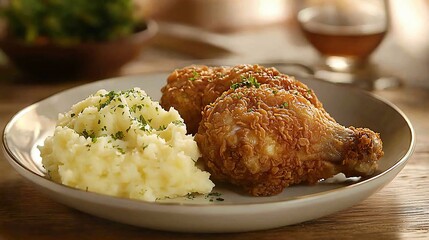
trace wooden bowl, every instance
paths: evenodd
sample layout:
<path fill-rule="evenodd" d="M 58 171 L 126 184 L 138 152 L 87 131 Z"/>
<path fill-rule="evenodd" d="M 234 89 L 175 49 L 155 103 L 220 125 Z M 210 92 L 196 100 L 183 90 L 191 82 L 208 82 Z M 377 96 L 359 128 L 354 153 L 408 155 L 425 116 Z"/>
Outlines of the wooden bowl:
<path fill-rule="evenodd" d="M 87 42 L 79 44 L 65 46 L 52 43 L 40 44 L 29 44 L 15 39 L 7 38 L 0 39 L 0 47 L 8 57 L 11 62 L 23 73 L 36 78 L 58 78 L 93 77 L 102 77 L 114 75 L 125 64 L 138 56 L 142 50 L 158 32 L 158 27 L 155 21 L 146 21 L 146 29 L 137 32 L 128 37 L 113 41 L 103 42 Z"/>

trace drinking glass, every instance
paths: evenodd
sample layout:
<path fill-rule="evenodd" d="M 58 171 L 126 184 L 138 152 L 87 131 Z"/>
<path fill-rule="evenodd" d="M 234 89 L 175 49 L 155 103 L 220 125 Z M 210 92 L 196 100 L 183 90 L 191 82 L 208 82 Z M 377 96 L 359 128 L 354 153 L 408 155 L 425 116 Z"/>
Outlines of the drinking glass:
<path fill-rule="evenodd" d="M 338 83 L 350 84 L 370 90 L 395 86 L 399 85 L 399 79 L 392 77 L 388 77 L 380 75 L 376 66 L 369 61 L 371 55 L 383 40 L 388 30 L 389 21 L 388 6 L 387 0 L 309 0 L 301 2 L 301 9 L 298 13 L 297 18 L 301 29 L 304 35 L 312 46 L 318 51 L 321 56 L 321 63 L 315 67 L 315 76 L 319 78 Z"/>

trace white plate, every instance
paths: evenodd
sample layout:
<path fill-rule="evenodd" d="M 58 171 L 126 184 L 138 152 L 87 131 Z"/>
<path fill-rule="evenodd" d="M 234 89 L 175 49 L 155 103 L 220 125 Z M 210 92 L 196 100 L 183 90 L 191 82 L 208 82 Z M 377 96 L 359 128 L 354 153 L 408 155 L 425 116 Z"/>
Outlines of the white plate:
<path fill-rule="evenodd" d="M 234 232 L 267 229 L 293 224 L 321 217 L 350 207 L 363 200 L 392 180 L 404 166 L 414 147 L 414 132 L 408 119 L 394 106 L 368 93 L 314 80 L 304 80 L 308 85 L 313 88 L 331 115 L 344 125 L 353 125 L 357 127 L 368 127 L 380 133 L 384 144 L 385 156 L 379 161 L 379 171 L 372 177 L 358 181 L 348 181 L 340 183 L 321 183 L 313 186 L 301 185 L 287 188 L 281 194 L 271 197 L 254 197 L 248 196 L 228 186 L 217 186 L 214 191 L 222 194 L 223 201 L 219 201 L 214 197 L 201 196 L 194 199 L 183 198 L 170 200 L 166 202 L 151 203 L 108 196 L 77 190 L 51 181 L 46 178 L 36 146 L 42 144 L 44 139 L 53 132 L 58 113 L 66 111 L 75 103 L 102 88 L 109 90 L 125 90 L 136 86 L 142 88 L 154 99 L 159 99 L 161 87 L 165 84 L 167 74 L 148 75 L 124 77 L 95 82 L 64 91 L 25 108 L 13 117 L 4 129 L 3 144 L 5 154 L 11 165 L 23 176 L 39 187 L 40 190 L 59 202 L 87 213 L 120 222 L 149 228 L 173 231 L 196 232 Z"/>

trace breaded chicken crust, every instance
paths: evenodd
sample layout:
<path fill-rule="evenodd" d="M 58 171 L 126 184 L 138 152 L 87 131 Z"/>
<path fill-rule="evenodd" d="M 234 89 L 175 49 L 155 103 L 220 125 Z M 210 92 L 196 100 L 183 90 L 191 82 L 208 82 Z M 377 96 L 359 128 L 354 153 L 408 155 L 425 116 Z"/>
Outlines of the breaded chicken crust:
<path fill-rule="evenodd" d="M 226 73 L 229 68 L 227 67 L 212 67 L 193 65 L 184 68 L 175 70 L 168 76 L 166 85 L 161 89 L 162 95 L 160 103 L 163 108 L 167 110 L 171 107 L 174 107 L 179 113 L 184 120 L 187 127 L 188 133 L 197 133 L 199 123 L 201 120 L 201 112 L 205 105 L 203 102 L 203 96 L 205 89 L 210 82 L 215 80 L 220 76 Z"/>
<path fill-rule="evenodd" d="M 201 120 L 201 113 L 205 106 L 215 101 L 224 92 L 230 89 L 233 84 L 245 84 L 251 81 L 255 81 L 259 84 L 267 84 L 274 88 L 292 90 L 301 95 L 317 108 L 323 109 L 323 105 L 317 98 L 313 91 L 301 82 L 290 76 L 281 73 L 274 68 L 268 68 L 258 65 L 253 65 L 243 64 L 232 67 L 218 67 L 198 66 L 194 65 L 179 69 L 170 74 L 167 80 L 167 84 L 161 89 L 162 95 L 160 103 L 166 110 L 173 106 L 178 111 L 186 123 L 188 133 L 194 134 L 197 132 L 199 123 Z"/>
<path fill-rule="evenodd" d="M 364 176 L 373 174 L 377 167 L 377 161 L 383 156 L 382 143 L 379 134 L 365 128 L 343 127 L 328 115 L 324 109 L 314 102 L 317 98 L 309 97 L 306 92 L 281 89 L 275 86 L 266 85 L 233 88 L 225 92 L 212 103 L 206 106 L 204 110 L 198 132 L 195 137 L 202 154 L 202 160 L 214 180 L 228 182 L 241 187 L 250 194 L 256 196 L 269 196 L 277 194 L 283 191 L 285 187 L 300 183 L 308 183 L 312 184 L 341 172 L 349 176 Z"/>

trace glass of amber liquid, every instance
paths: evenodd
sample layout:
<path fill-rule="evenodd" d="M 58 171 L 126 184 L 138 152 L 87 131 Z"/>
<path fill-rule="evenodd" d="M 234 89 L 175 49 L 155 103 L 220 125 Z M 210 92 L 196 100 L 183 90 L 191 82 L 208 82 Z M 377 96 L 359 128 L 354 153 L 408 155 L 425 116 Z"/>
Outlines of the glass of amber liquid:
<path fill-rule="evenodd" d="M 369 60 L 370 56 L 383 40 L 388 30 L 388 11 L 387 0 L 308 0 L 301 3 L 302 7 L 297 16 L 300 27 L 304 35 L 309 42 L 321 55 L 321 62 L 316 68 L 316 77 L 339 83 L 351 84 L 368 89 L 373 89 L 377 88 L 377 81 L 381 79 L 385 80 L 388 78 L 381 78 L 374 67 Z"/>

